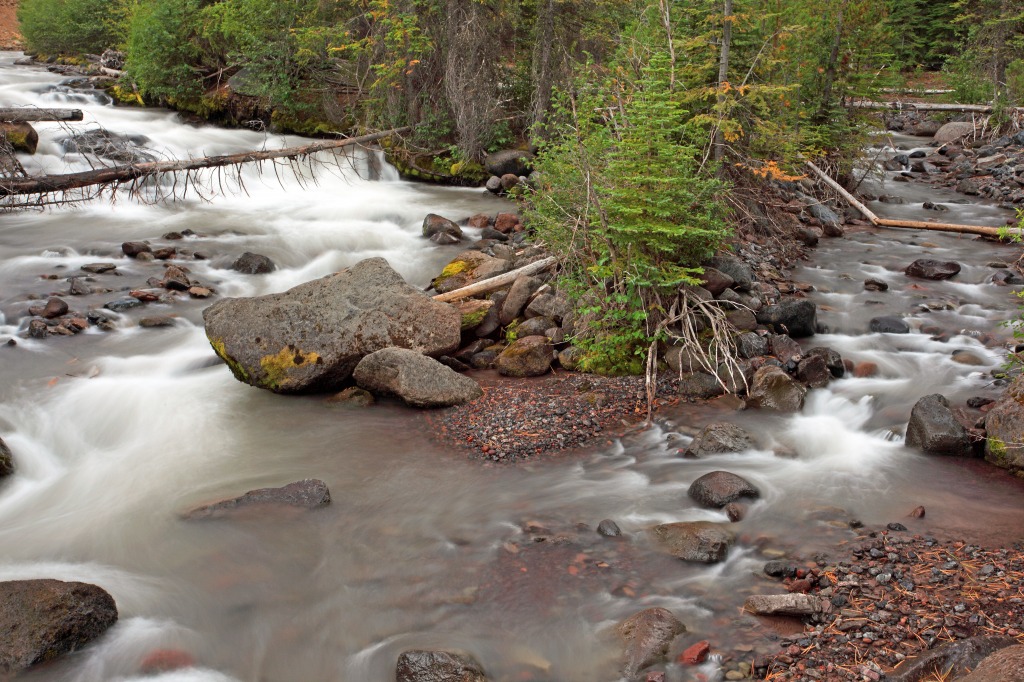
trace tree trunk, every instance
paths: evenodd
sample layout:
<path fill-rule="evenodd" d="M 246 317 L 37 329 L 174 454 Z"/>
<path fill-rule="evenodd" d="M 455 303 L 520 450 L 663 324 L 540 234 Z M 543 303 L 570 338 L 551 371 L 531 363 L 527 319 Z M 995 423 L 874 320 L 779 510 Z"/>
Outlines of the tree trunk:
<path fill-rule="evenodd" d="M 719 93 L 717 99 L 720 108 L 724 107 L 725 97 L 722 89 L 727 82 L 732 33 L 732 14 L 733 4 L 732 0 L 725 0 L 723 20 L 723 35 L 720 55 L 718 79 Z M 719 126 L 715 133 L 714 154 L 714 160 L 720 163 L 724 155 L 724 146 L 723 135 Z M 719 110 L 719 121 L 724 116 L 724 112 Z"/>
<path fill-rule="evenodd" d="M 838 57 L 841 46 L 844 20 L 844 13 L 848 0 L 844 0 L 838 11 L 834 38 L 826 70 L 822 91 L 822 98 L 817 116 L 818 121 L 822 122 L 828 119 L 831 109 L 831 103 L 832 93 L 837 75 Z"/>
<path fill-rule="evenodd" d="M 0 122 L 28 122 L 51 121 L 83 121 L 83 111 L 75 109 L 41 109 L 33 107 L 6 107 L 0 109 Z"/>
<path fill-rule="evenodd" d="M 542 129 L 550 104 L 553 86 L 553 70 L 552 57 L 554 38 L 555 8 L 555 0 L 538 0 L 537 16 L 535 28 L 535 41 L 533 59 L 533 73 L 534 87 L 531 118 L 535 134 L 543 135 Z"/>

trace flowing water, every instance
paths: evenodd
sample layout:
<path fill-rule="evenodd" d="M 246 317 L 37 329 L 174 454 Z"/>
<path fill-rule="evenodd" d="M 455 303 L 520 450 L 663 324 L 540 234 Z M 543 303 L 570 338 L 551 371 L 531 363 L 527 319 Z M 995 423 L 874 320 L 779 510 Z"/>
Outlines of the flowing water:
<path fill-rule="evenodd" d="M 331 158 L 315 177 L 245 171 L 243 192 L 153 205 L 123 197 L 61 210 L 0 215 L 0 345 L 0 367 L 0 432 L 16 456 L 17 473 L 0 486 L 0 579 L 51 577 L 99 584 L 115 596 L 122 619 L 101 641 L 24 679 L 90 682 L 113 680 L 311 682 L 393 680 L 396 656 L 408 648 L 455 648 L 472 652 L 496 680 L 615 680 L 618 661 L 613 624 L 646 606 L 668 606 L 689 626 L 686 642 L 707 638 L 724 648 L 758 634 L 758 624 L 737 614 L 745 593 L 764 587 L 753 574 L 772 549 L 798 553 L 846 536 L 839 527 L 854 516 L 869 524 L 902 520 L 919 532 L 965 533 L 990 542 L 1017 541 L 1023 517 L 1020 482 L 978 461 L 927 458 L 902 446 L 901 434 L 914 401 L 939 391 L 958 404 L 971 395 L 997 395 L 988 373 L 1002 363 L 1009 332 L 997 324 L 1016 312 L 1011 290 L 988 283 L 990 261 L 1014 261 L 1015 249 L 943 234 L 866 230 L 824 242 L 795 278 L 811 284 L 829 330 L 807 344 L 831 346 L 855 362 L 876 362 L 877 376 L 843 379 L 811 394 L 801 415 L 775 416 L 711 406 L 670 410 L 657 427 L 635 430 L 572 458 L 518 466 L 490 467 L 428 437 L 420 413 L 387 403 L 359 413 L 338 409 L 318 398 L 282 397 L 242 385 L 215 359 L 202 331 L 200 301 L 156 304 L 117 317 L 116 330 L 40 341 L 23 338 L 28 306 L 47 294 L 67 292 L 67 278 L 88 262 L 114 262 L 122 275 L 96 275 L 94 285 L 112 292 L 68 299 L 77 310 L 98 306 L 161 271 L 161 266 L 121 257 L 119 243 L 190 229 L 198 235 L 175 244 L 210 256 L 187 266 L 221 295 L 254 295 L 283 290 L 372 256 L 383 256 L 412 283 L 422 286 L 455 251 L 429 245 L 417 233 L 428 211 L 458 219 L 505 205 L 474 190 L 434 189 L 402 182 L 370 152 Z M 0 90 L 7 105 L 76 106 L 86 110 L 86 124 L 145 138 L 145 147 L 169 158 L 298 143 L 262 133 L 184 125 L 174 113 L 111 107 L 100 97 L 71 90 L 40 68 L 15 67 L 10 53 L 0 60 Z M 741 539 L 725 564 L 691 567 L 657 553 L 641 531 L 658 522 L 726 519 L 722 513 L 694 508 L 685 492 L 694 478 L 718 468 L 733 471 L 756 483 L 764 494 L 737 528 Z M 197 504 L 312 476 L 328 482 L 333 505 L 312 513 L 253 515 L 211 522 L 187 522 L 180 515 Z M 734 420 L 758 435 L 763 450 L 696 461 L 677 455 L 695 429 L 714 419 Z M 40 124 L 40 153 L 23 161 L 31 172 L 87 168 L 87 158 L 60 155 L 61 125 Z M 924 255 L 960 261 L 966 268 L 954 282 L 910 284 L 901 268 Z M 188 651 L 197 666 L 156 677 L 140 673 L 142 658 L 160 648 Z M 226 269 L 232 258 L 245 250 L 268 254 L 280 265 L 271 276 L 248 276 Z M 1002 223 L 1008 215 L 992 207 L 952 205 L 944 220 Z M 916 330 L 908 335 L 868 334 L 868 319 L 879 314 L 905 315 Z M 592 530 L 603 517 L 617 520 L 626 539 L 603 539 Z M 140 329 L 140 315 L 176 315 L 173 328 Z M 863 291 L 865 277 L 886 278 L 892 288 L 883 294 Z M 929 510 L 922 521 L 904 518 L 918 504 Z M 946 331 L 947 341 L 919 331 L 930 325 Z M 974 355 L 974 366 L 953 361 L 958 350 Z M 922 211 L 910 203 L 892 208 L 917 216 Z M 670 669 L 670 679 L 687 679 L 683 670 Z"/>

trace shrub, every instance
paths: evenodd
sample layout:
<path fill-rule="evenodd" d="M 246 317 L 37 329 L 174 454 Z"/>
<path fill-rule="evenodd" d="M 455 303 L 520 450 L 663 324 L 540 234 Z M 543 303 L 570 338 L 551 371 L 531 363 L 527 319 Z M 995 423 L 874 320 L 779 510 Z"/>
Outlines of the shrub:
<path fill-rule="evenodd" d="M 71 54 L 100 53 L 107 48 L 119 45 L 124 39 L 122 21 L 126 5 L 121 2 L 111 2 L 107 0 L 22 0 L 17 13 L 23 35 L 30 49 L 46 54 Z"/>

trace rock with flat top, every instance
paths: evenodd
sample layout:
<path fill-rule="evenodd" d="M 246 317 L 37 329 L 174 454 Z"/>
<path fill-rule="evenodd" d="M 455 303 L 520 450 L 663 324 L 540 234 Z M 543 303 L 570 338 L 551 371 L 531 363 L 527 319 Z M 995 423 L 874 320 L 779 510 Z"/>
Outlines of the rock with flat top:
<path fill-rule="evenodd" d="M 685 561 L 699 563 L 718 563 L 725 559 L 735 540 L 735 535 L 722 524 L 707 522 L 679 522 L 656 526 L 651 531 L 654 539 L 667 553 Z"/>
<path fill-rule="evenodd" d="M 820 598 L 807 594 L 790 593 L 777 595 L 753 595 L 747 598 L 743 609 L 753 614 L 764 616 L 784 616 L 805 617 L 823 613 L 825 609 Z"/>

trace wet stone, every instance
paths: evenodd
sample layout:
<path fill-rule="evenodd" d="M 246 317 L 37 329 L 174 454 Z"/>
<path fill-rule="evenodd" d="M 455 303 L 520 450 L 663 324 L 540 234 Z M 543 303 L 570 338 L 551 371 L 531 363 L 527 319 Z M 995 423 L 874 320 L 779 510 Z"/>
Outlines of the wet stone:
<path fill-rule="evenodd" d="M 80 270 L 95 274 L 102 274 L 114 272 L 117 266 L 112 263 L 94 263 L 81 266 Z"/>
<path fill-rule="evenodd" d="M 620 537 L 622 534 L 621 530 L 615 522 L 609 519 L 605 519 L 600 522 L 596 531 L 601 535 L 607 537 Z"/>

